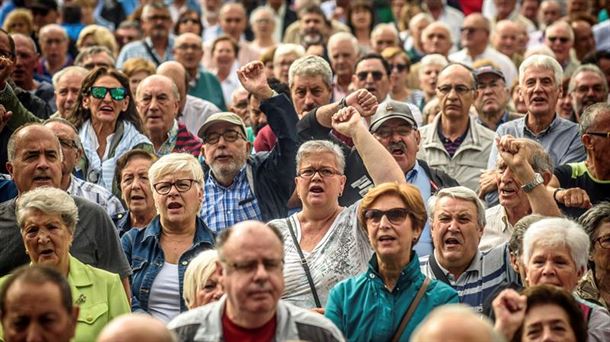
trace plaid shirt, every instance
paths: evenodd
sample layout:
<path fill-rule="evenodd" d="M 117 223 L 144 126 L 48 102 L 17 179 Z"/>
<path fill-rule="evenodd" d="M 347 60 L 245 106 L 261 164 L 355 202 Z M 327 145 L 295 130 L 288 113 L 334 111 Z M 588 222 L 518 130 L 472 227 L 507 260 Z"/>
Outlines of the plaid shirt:
<path fill-rule="evenodd" d="M 262 216 L 258 202 L 250 187 L 247 177 L 246 166 L 244 166 L 229 187 L 224 187 L 218 183 L 210 172 L 204 186 L 204 197 L 202 207 L 200 212 L 200 216 L 212 231 L 218 232 L 237 223 L 247 220 L 262 220 Z"/>
<path fill-rule="evenodd" d="M 109 216 L 113 217 L 120 213 L 124 213 L 125 210 L 120 200 L 109 191 L 103 187 L 96 184 L 84 181 L 72 175 L 70 185 L 66 191 L 71 195 L 81 197 L 99 205 L 105 209 Z"/>

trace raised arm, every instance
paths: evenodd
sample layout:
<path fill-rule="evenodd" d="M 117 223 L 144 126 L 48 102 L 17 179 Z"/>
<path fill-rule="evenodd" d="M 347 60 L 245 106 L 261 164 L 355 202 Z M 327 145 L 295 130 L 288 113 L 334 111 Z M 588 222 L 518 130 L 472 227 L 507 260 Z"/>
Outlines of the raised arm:
<path fill-rule="evenodd" d="M 360 89 L 352 93 L 351 93 L 341 100 L 330 104 L 319 107 L 316 112 L 316 119 L 320 125 L 331 128 L 333 115 L 338 112 L 340 108 L 344 105 L 353 107 L 364 117 L 370 116 L 374 114 L 377 108 L 378 104 L 376 97 L 365 89 Z M 342 106 L 341 101 L 345 101 Z"/>

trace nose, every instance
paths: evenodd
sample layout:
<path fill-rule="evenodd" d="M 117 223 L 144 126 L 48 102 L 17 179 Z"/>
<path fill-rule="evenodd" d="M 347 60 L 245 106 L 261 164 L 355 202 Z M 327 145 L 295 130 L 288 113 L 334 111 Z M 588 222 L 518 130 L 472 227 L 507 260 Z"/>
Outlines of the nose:
<path fill-rule="evenodd" d="M 305 99 L 305 104 L 307 105 L 311 105 L 315 104 L 314 97 L 311 92 L 308 91 L 306 94 Z"/>
<path fill-rule="evenodd" d="M 28 342 L 38 342 L 43 341 L 43 330 L 39 325 L 35 323 L 31 323 L 28 327 L 27 331 L 26 340 Z"/>
<path fill-rule="evenodd" d="M 269 278 L 269 274 L 265 266 L 262 262 L 257 263 L 257 267 L 254 276 L 254 281 L 263 281 Z"/>
<path fill-rule="evenodd" d="M 222 290 L 222 285 L 219 283 L 218 283 L 212 295 L 215 300 L 218 300 L 224 293 L 223 288 Z"/>
<path fill-rule="evenodd" d="M 386 228 L 391 227 L 391 224 L 387 216 L 387 215 L 384 214 L 381 218 L 379 222 L 379 227 L 382 228 Z"/>
<path fill-rule="evenodd" d="M 460 228 L 458 223 L 456 219 L 452 219 L 449 223 L 447 229 L 448 231 L 455 232 L 460 232 Z"/>
<path fill-rule="evenodd" d="M 542 272 L 542 274 L 546 276 L 550 276 L 555 274 L 555 268 L 552 262 L 548 261 L 543 265 Z"/>

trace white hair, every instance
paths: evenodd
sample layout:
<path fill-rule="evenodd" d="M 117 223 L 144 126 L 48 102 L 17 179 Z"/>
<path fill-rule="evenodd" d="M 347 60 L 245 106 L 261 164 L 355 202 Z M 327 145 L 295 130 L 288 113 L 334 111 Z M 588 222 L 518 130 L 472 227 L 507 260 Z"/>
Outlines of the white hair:
<path fill-rule="evenodd" d="M 421 34 L 421 39 L 422 41 L 426 40 L 426 36 L 428 35 L 430 31 L 436 28 L 441 28 L 445 30 L 447 34 L 448 39 L 451 44 L 453 44 L 452 36 L 451 33 L 451 29 L 447 23 L 440 21 L 434 21 L 425 28 L 424 29 Z"/>
<path fill-rule="evenodd" d="M 274 14 L 273 10 L 269 7 L 265 6 L 260 6 L 255 9 L 254 9 L 250 15 L 249 22 L 250 26 L 254 26 L 255 22 L 259 15 L 264 14 L 266 14 L 265 13 L 270 15 L 274 26 L 277 26 L 277 21 Z"/>
<path fill-rule="evenodd" d="M 297 173 L 299 172 L 299 168 L 302 161 L 309 156 L 314 155 L 318 155 L 322 153 L 332 153 L 335 157 L 336 165 L 338 170 L 343 174 L 345 167 L 345 157 L 343 152 L 341 148 L 336 144 L 330 141 L 326 140 L 312 140 L 304 143 L 299 147 L 296 157 Z"/>
<path fill-rule="evenodd" d="M 429 24 L 435 21 L 433 17 L 429 14 L 425 12 L 422 12 L 417 14 L 411 18 L 408 25 L 409 31 L 413 31 L 415 27 L 419 22 L 423 20 L 427 20 Z"/>
<path fill-rule="evenodd" d="M 524 60 L 521 64 L 519 68 L 519 85 L 524 87 L 524 81 L 525 73 L 529 67 L 538 67 L 552 71 L 554 75 L 555 86 L 561 86 L 563 78 L 563 70 L 561 66 L 557 60 L 548 56 L 544 55 L 533 55 Z"/>
<path fill-rule="evenodd" d="M 330 37 L 327 44 L 327 50 L 330 50 L 330 46 L 339 42 L 340 41 L 349 41 L 351 44 L 353 48 L 356 55 L 357 55 L 359 51 L 359 47 L 357 38 L 353 35 L 351 33 L 345 32 L 337 32 Z"/>
<path fill-rule="evenodd" d="M 332 88 L 332 70 L 329 64 L 321 57 L 314 55 L 308 55 L 295 60 L 289 68 L 289 86 L 291 89 L 296 76 L 321 76 L 324 83 L 330 88 Z"/>
<path fill-rule="evenodd" d="M 203 177 L 204 177 L 202 168 L 198 161 L 193 155 L 186 153 L 171 153 L 161 157 L 150 166 L 148 173 L 150 184 L 155 184 L 157 180 L 164 176 L 180 171 L 186 171 L 190 172 L 192 178 L 201 186 L 203 185 Z"/>
<path fill-rule="evenodd" d="M 477 211 L 477 223 L 482 229 L 486 224 L 485 208 L 482 202 L 474 191 L 464 186 L 456 186 L 442 189 L 428 199 L 428 204 L 427 211 L 432 222 L 434 220 L 434 216 L 438 201 L 444 197 L 450 197 L 456 199 L 460 199 L 475 204 Z"/>
<path fill-rule="evenodd" d="M 297 59 L 305 55 L 305 50 L 303 46 L 297 44 L 287 43 L 285 44 L 280 44 L 277 48 L 274 53 L 273 62 L 274 64 L 278 62 L 279 58 L 284 55 L 292 54 L 296 55 Z"/>
<path fill-rule="evenodd" d="M 446 57 L 440 54 L 429 54 L 425 56 L 420 60 L 419 77 L 420 75 L 420 78 L 424 71 L 424 67 L 430 65 L 438 65 L 442 68 L 446 67 L 449 63 Z"/>

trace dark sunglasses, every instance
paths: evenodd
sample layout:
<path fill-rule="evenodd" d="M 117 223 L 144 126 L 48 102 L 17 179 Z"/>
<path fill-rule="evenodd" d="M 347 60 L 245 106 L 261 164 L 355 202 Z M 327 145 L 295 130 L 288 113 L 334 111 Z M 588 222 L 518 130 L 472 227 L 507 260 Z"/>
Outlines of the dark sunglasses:
<path fill-rule="evenodd" d="M 399 63 L 397 64 L 390 64 L 390 69 L 393 70 L 393 69 L 397 69 L 398 72 L 403 72 L 408 69 L 408 65 L 406 64 Z"/>
<path fill-rule="evenodd" d="M 553 43 L 558 40 L 562 43 L 564 44 L 568 42 L 569 40 L 569 38 L 565 37 L 548 37 L 549 41 L 553 42 Z"/>
<path fill-rule="evenodd" d="M 125 99 L 127 95 L 127 89 L 122 87 L 114 88 L 102 87 L 96 86 L 90 87 L 90 95 L 97 99 L 104 99 L 107 93 L 109 92 L 112 99 L 116 101 L 120 101 Z"/>
<path fill-rule="evenodd" d="M 366 80 L 369 74 L 373 76 L 374 81 L 380 81 L 383 77 L 384 74 L 382 72 L 378 71 L 374 71 L 364 72 L 364 71 L 356 74 L 359 80 L 362 81 Z"/>
<path fill-rule="evenodd" d="M 405 221 L 408 215 L 409 210 L 405 208 L 394 208 L 389 210 L 385 211 L 374 209 L 369 209 L 365 210 L 364 216 L 367 222 L 379 223 L 384 215 L 392 224 L 400 224 Z"/>
<path fill-rule="evenodd" d="M 198 19 L 196 18 L 184 18 L 179 21 L 180 24 L 190 23 L 195 24 L 199 23 Z"/>

